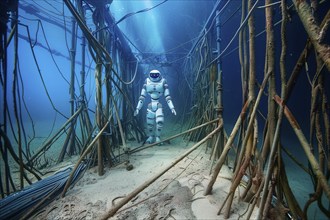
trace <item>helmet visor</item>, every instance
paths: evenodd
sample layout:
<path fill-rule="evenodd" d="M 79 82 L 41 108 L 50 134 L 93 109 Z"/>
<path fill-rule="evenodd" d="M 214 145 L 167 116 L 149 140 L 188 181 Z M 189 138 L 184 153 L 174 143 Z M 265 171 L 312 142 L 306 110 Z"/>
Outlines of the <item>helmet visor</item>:
<path fill-rule="evenodd" d="M 150 73 L 150 77 L 156 79 L 161 75 L 158 73 Z"/>

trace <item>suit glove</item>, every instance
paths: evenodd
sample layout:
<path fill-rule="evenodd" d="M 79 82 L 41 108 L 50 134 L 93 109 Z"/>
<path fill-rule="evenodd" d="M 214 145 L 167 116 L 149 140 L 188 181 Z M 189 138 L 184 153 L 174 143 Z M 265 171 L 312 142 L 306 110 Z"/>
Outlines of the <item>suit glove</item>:
<path fill-rule="evenodd" d="M 172 109 L 171 110 L 174 115 L 176 115 L 176 112 L 174 108 Z"/>
<path fill-rule="evenodd" d="M 139 109 L 136 109 L 134 112 L 134 116 L 138 115 L 139 111 Z"/>

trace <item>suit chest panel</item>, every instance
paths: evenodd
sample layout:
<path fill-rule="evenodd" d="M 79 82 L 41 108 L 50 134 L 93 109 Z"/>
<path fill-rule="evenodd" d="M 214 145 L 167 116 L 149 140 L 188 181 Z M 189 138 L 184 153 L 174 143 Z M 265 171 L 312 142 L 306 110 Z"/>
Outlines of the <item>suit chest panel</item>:
<path fill-rule="evenodd" d="M 156 99 L 154 98 L 159 98 L 164 92 L 163 80 L 162 80 L 159 82 L 153 82 L 149 80 L 148 79 L 146 86 L 146 90 L 149 95 L 150 93 L 151 98 Z"/>

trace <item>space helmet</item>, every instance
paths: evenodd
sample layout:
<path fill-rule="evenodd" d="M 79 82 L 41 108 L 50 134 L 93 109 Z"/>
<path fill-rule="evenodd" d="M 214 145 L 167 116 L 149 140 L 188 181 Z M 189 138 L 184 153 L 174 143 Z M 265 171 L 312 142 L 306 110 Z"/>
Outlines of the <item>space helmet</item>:
<path fill-rule="evenodd" d="M 157 70 L 151 70 L 149 74 L 149 79 L 154 82 L 156 82 L 160 81 L 162 77 L 160 72 Z"/>

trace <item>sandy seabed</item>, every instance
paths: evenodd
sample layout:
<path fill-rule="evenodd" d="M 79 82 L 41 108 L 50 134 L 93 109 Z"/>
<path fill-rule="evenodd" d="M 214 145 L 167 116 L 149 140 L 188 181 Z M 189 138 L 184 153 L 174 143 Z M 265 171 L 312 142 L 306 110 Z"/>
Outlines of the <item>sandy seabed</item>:
<path fill-rule="evenodd" d="M 223 219 L 223 215 L 216 215 L 229 190 L 232 171 L 224 165 L 213 187 L 212 195 L 204 196 L 203 194 L 210 179 L 210 174 L 211 162 L 209 152 L 206 152 L 206 146 L 202 145 L 163 175 L 124 206 L 110 219 L 214 219 Z M 69 190 L 64 198 L 58 198 L 46 207 L 38 211 L 31 219 L 100 219 L 106 212 L 123 198 L 145 182 L 160 172 L 187 151 L 195 143 L 187 143 L 180 139 L 176 139 L 170 143 L 145 149 L 130 156 L 130 162 L 134 167 L 131 171 L 127 171 L 125 165 L 123 164 L 110 168 L 106 168 L 104 176 L 99 176 L 97 172 L 97 167 L 89 169 L 73 188 Z M 248 204 L 243 202 L 238 202 L 238 194 L 244 189 L 240 188 L 236 193 L 232 208 L 232 213 L 229 219 L 245 219 L 244 216 L 248 208 Z M 132 149 L 139 145 L 134 142 L 127 144 Z M 256 208 L 251 219 L 254 219 L 258 208 Z"/>

